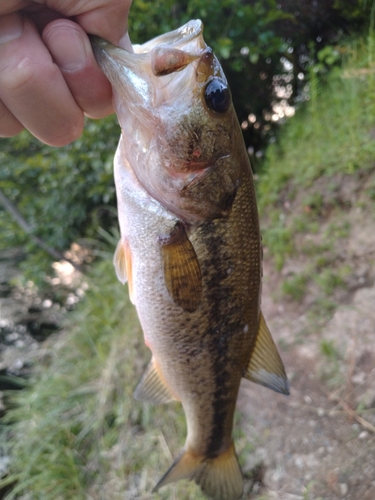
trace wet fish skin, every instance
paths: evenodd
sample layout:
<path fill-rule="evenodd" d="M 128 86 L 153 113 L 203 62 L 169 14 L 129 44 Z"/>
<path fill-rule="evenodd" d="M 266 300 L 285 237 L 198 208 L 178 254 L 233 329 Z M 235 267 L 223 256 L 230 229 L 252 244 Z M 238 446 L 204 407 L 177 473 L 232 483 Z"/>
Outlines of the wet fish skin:
<path fill-rule="evenodd" d="M 113 85 L 116 111 L 122 128 L 122 135 L 115 159 L 115 174 L 121 235 L 115 256 L 116 271 L 122 282 L 128 280 L 131 299 L 136 306 L 146 343 L 152 352 L 152 360 L 134 395 L 138 399 L 159 403 L 175 400 L 181 401 L 186 416 L 188 432 L 183 451 L 153 490 L 183 478 L 195 480 L 210 499 L 218 500 L 237 500 L 242 496 L 243 482 L 232 439 L 233 417 L 241 378 L 245 377 L 283 393 L 289 390 L 284 368 L 260 311 L 261 277 L 261 242 L 255 195 L 250 165 L 233 107 L 219 113 L 208 108 L 204 95 L 208 83 L 216 78 L 226 86 L 226 79 L 217 60 L 203 40 L 201 21 L 192 21 L 183 27 L 136 48 L 136 55 L 94 38 L 93 45 L 98 62 Z"/>

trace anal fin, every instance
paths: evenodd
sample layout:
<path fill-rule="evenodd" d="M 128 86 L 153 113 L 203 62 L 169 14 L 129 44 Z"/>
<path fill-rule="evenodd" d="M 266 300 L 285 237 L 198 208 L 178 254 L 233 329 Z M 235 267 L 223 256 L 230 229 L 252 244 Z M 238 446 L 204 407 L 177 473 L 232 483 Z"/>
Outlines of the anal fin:
<path fill-rule="evenodd" d="M 144 374 L 134 393 L 134 397 L 136 400 L 149 402 L 155 404 L 168 403 L 177 399 L 172 394 L 167 386 L 162 379 L 157 368 L 154 358 L 151 361 Z"/>
<path fill-rule="evenodd" d="M 190 312 L 194 312 L 200 304 L 202 292 L 202 280 L 200 267 L 196 253 L 193 246 L 189 240 L 183 225 L 178 222 L 175 226 L 170 235 L 158 238 L 161 246 L 161 251 L 163 260 L 165 281 L 167 289 L 174 302 L 184 310 Z"/>
<path fill-rule="evenodd" d="M 289 395 L 289 383 L 286 375 L 284 366 L 268 328 L 264 319 L 262 312 L 260 312 L 259 328 L 253 352 L 245 376 L 247 379 L 281 393 Z"/>
<path fill-rule="evenodd" d="M 121 238 L 118 243 L 114 255 L 113 262 L 115 269 L 117 277 L 121 283 L 125 284 L 128 281 L 129 296 L 132 303 L 134 304 L 133 295 L 132 265 L 130 247 L 125 239 Z"/>
<path fill-rule="evenodd" d="M 158 483 L 153 490 L 154 493 L 160 488 L 170 483 L 183 479 L 187 479 L 195 481 L 201 488 L 203 492 L 212 500 L 238 500 L 242 497 L 243 491 L 243 478 L 234 447 L 233 442 L 228 449 L 216 457 L 210 458 L 202 456 L 198 456 L 188 450 L 181 453 Z"/>

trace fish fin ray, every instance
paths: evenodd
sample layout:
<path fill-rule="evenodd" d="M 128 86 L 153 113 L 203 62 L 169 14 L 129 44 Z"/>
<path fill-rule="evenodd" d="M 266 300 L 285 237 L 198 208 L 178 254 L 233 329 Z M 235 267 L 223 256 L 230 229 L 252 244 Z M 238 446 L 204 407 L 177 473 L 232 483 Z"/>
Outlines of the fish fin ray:
<path fill-rule="evenodd" d="M 260 313 L 259 327 L 254 349 L 245 376 L 247 379 L 281 393 L 289 395 L 289 383 L 286 375 L 284 366 L 261 311 Z"/>
<path fill-rule="evenodd" d="M 154 493 L 159 489 L 167 484 L 183 479 L 193 480 L 200 486 L 203 492 L 212 500 L 237 500 L 241 498 L 243 493 L 243 478 L 233 443 L 228 449 L 218 456 L 214 458 L 206 458 L 202 456 L 198 456 L 188 451 L 183 451 L 180 455 L 173 463 L 164 476 L 162 477 L 153 490 Z"/>
<path fill-rule="evenodd" d="M 126 240 L 121 238 L 118 243 L 114 255 L 113 262 L 115 269 L 117 277 L 121 283 L 125 284 L 128 281 L 129 296 L 132 303 L 134 304 L 133 295 L 132 265 L 130 248 Z"/>
<path fill-rule="evenodd" d="M 168 291 L 174 302 L 187 312 L 194 312 L 200 304 L 202 292 L 202 280 L 200 267 L 196 253 L 193 246 L 190 241 L 182 224 L 178 222 L 169 236 L 159 238 L 163 260 L 165 281 Z"/>
<path fill-rule="evenodd" d="M 154 359 L 152 359 L 134 393 L 134 397 L 136 400 L 149 402 L 155 404 L 167 403 L 176 400 L 176 399 L 171 393 L 167 386 L 161 378 Z"/>

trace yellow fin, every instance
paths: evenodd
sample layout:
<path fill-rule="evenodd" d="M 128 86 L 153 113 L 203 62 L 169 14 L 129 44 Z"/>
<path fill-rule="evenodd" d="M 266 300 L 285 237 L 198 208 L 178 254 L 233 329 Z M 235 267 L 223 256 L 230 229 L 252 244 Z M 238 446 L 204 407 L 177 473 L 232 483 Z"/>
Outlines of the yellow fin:
<path fill-rule="evenodd" d="M 284 366 L 265 321 L 262 313 L 260 313 L 259 327 L 254 349 L 245 376 L 247 379 L 281 393 L 289 395 L 289 383 L 286 375 Z"/>
<path fill-rule="evenodd" d="M 165 282 L 169 293 L 175 303 L 187 312 L 194 312 L 200 304 L 202 292 L 202 283 L 200 266 L 194 248 L 188 238 L 185 230 L 182 224 L 178 222 L 169 236 L 159 238 L 163 260 Z"/>
<path fill-rule="evenodd" d="M 204 494 L 213 500 L 237 500 L 241 498 L 243 493 L 243 478 L 234 447 L 233 442 L 230 447 L 224 452 L 215 458 L 207 458 L 202 456 L 198 456 L 188 451 L 183 452 L 174 462 L 167 472 L 158 483 L 153 490 L 154 493 L 160 488 L 169 483 L 183 479 L 194 480 L 201 488 Z"/>
<path fill-rule="evenodd" d="M 134 399 L 141 401 L 146 401 L 155 404 L 167 403 L 175 400 L 169 389 L 161 378 L 154 359 L 152 359 L 134 393 Z"/>
<path fill-rule="evenodd" d="M 125 239 L 120 239 L 117 245 L 113 260 L 114 265 L 117 277 L 121 283 L 126 284 L 124 283 L 128 282 L 129 294 L 131 302 L 134 304 L 133 297 L 132 269 L 131 256 L 130 249 L 128 244 Z"/>

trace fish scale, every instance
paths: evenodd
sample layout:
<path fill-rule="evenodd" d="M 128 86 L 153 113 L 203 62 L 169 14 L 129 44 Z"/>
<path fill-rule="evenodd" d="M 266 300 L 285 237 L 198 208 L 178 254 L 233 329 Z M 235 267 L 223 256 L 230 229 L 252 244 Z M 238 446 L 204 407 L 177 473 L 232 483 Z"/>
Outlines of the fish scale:
<path fill-rule="evenodd" d="M 191 21 L 181 28 L 135 48 L 135 55 L 92 36 L 93 48 L 99 65 L 112 83 L 115 108 L 123 132 L 115 158 L 115 178 L 121 236 L 114 259 L 117 275 L 122 282 L 128 281 L 131 300 L 135 304 L 144 334 L 145 342 L 152 352 L 151 362 L 135 392 L 136 399 L 157 403 L 179 400 L 182 404 L 187 422 L 187 435 L 184 449 L 155 487 L 154 491 L 173 481 L 186 478 L 195 481 L 206 495 L 214 500 L 237 500 L 242 496 L 243 481 L 232 438 L 233 419 L 240 383 L 243 377 L 285 394 L 290 392 L 284 368 L 260 310 L 262 268 L 259 223 L 251 168 L 224 74 L 218 61 L 203 39 L 203 24 L 199 21 Z"/>

